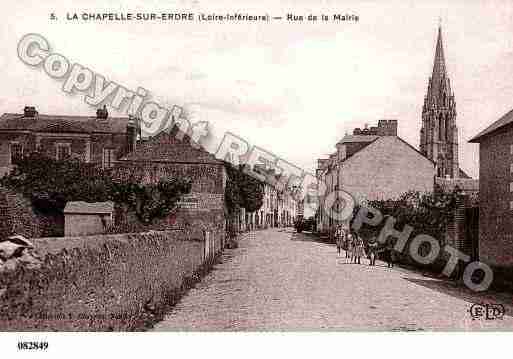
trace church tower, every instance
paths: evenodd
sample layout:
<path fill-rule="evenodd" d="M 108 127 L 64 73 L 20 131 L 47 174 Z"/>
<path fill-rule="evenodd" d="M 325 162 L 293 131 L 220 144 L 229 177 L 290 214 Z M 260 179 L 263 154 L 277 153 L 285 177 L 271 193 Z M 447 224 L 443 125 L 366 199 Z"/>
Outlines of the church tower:
<path fill-rule="evenodd" d="M 420 133 L 420 151 L 427 157 L 436 163 L 437 171 L 437 177 L 459 178 L 458 147 L 458 130 L 456 124 L 456 104 L 446 69 L 444 55 L 441 26 L 439 26 L 432 74 L 429 80 L 427 91 L 424 101 L 422 112 L 422 127 Z"/>

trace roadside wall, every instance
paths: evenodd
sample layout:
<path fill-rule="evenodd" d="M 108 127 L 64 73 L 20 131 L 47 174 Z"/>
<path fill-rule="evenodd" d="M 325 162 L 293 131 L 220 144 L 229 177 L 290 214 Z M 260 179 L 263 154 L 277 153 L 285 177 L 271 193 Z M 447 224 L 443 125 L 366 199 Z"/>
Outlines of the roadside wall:
<path fill-rule="evenodd" d="M 0 331 L 107 331 L 114 330 L 123 331 L 140 329 L 145 322 L 151 322 L 159 309 L 175 295 L 184 281 L 193 276 L 205 264 L 205 245 L 217 249 L 212 255 L 220 249 L 219 243 L 205 243 L 205 237 L 191 238 L 180 231 L 152 231 L 144 233 L 55 238 L 33 239 L 35 247 L 42 260 L 41 267 L 33 270 L 20 265 L 13 271 L 4 272 L 0 276 Z"/>
<path fill-rule="evenodd" d="M 53 214 L 43 215 L 34 211 L 30 200 L 26 198 L 21 194 L 9 190 L 0 186 L 0 238 L 7 237 L 13 234 L 19 234 L 29 238 L 38 237 L 60 236 L 64 235 L 64 217 L 61 215 Z"/>

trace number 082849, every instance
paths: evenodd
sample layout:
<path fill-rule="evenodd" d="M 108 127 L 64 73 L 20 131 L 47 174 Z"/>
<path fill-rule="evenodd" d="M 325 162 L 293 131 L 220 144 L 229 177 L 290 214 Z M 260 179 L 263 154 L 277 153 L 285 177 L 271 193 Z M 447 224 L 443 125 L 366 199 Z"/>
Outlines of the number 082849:
<path fill-rule="evenodd" d="M 25 342 L 18 342 L 17 346 L 19 351 L 20 350 L 47 350 L 49 346 L 48 342 L 32 342 L 29 341 Z"/>

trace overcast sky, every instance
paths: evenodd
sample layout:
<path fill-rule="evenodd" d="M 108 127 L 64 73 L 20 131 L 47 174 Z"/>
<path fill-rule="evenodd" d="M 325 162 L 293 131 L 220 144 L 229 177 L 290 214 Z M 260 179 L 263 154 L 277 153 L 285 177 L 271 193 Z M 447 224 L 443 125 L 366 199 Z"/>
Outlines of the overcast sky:
<path fill-rule="evenodd" d="M 124 1 L 56 1 L 51 5 L 22 0 L 9 5 L 3 4 L 0 37 L 0 63 L 2 70 L 0 85 L 0 112 L 20 112 L 25 105 L 32 104 L 42 113 L 91 115 L 95 110 L 83 102 L 83 95 L 66 96 L 61 90 L 62 83 L 20 62 L 16 54 L 17 43 L 24 34 L 32 32 L 44 35 L 54 50 L 131 89 L 141 86 L 149 90 L 154 100 L 167 105 L 175 104 L 185 106 L 197 119 L 210 121 L 216 134 L 229 130 L 307 170 L 314 170 L 316 159 L 334 151 L 334 145 L 346 132 L 365 124 L 374 125 L 380 119 L 398 118 L 400 136 L 418 149 L 422 105 L 432 68 L 439 16 L 442 20 L 446 63 L 457 105 L 460 148 L 460 166 L 472 176 L 478 176 L 478 145 L 467 144 L 467 140 L 513 107 L 513 3 L 505 1 L 387 1 L 388 5 L 372 1 L 216 1 L 216 5 L 201 1 Z M 284 20 L 264 23 L 87 22 L 66 20 L 66 13 L 99 12 L 173 12 L 207 13 L 246 12 L 254 14 L 267 13 L 275 17 L 288 14 L 357 14 L 359 22 L 291 23 Z M 50 21 L 50 13 L 56 13 L 58 20 Z"/>

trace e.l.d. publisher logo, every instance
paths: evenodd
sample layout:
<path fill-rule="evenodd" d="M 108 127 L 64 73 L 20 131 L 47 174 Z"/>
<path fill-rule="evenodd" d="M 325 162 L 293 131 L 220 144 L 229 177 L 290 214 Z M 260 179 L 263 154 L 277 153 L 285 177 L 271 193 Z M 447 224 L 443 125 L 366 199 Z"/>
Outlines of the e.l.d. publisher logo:
<path fill-rule="evenodd" d="M 470 307 L 469 312 L 473 320 L 485 318 L 483 319 L 488 320 L 495 320 L 500 319 L 502 320 L 505 313 L 505 309 L 504 305 L 495 303 L 475 303 Z"/>

